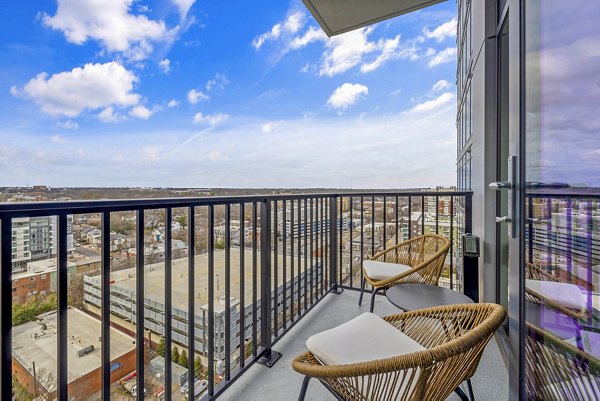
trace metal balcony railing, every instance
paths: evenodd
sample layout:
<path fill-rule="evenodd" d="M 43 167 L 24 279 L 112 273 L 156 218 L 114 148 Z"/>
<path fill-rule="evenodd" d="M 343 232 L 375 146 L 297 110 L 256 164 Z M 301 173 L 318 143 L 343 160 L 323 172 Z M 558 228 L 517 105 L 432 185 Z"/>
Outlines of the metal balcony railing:
<path fill-rule="evenodd" d="M 110 384 L 116 380 L 111 374 L 111 327 L 135 335 L 136 388 L 144 388 L 150 341 L 146 336 L 147 330 L 164 339 L 165 366 L 171 366 L 173 343 L 185 348 L 189 357 L 187 382 L 194 383 L 194 359 L 199 354 L 207 359 L 208 385 L 204 399 L 214 399 L 256 362 L 270 366 L 279 357 L 271 348 L 326 295 L 344 289 L 359 290 L 362 276 L 362 261 L 381 249 L 422 233 L 435 232 L 447 236 L 452 243 L 442 284 L 460 290 L 460 234 L 471 231 L 472 192 L 434 192 L 380 191 L 286 195 L 86 201 L 0 204 L 1 233 L 0 278 L 0 399 L 11 399 L 13 378 L 12 319 L 13 219 L 55 215 L 57 219 L 57 251 L 58 267 L 56 277 L 57 308 L 56 375 L 55 398 L 62 401 L 77 397 L 69 383 L 67 313 L 69 307 L 68 244 L 74 215 L 98 216 L 100 220 L 101 242 L 101 267 L 99 276 L 84 276 L 83 301 L 100 311 L 101 362 L 100 368 L 102 399 L 110 399 Z M 135 267 L 135 284 L 127 288 L 112 283 L 110 234 L 111 213 L 135 212 Z M 144 253 L 147 236 L 146 217 L 160 213 L 164 229 L 163 279 L 160 296 L 148 290 L 145 280 L 155 280 Z M 187 275 L 187 302 L 173 299 L 174 264 L 172 227 L 174 211 L 187 215 L 187 262 L 184 270 Z M 171 369 L 166 368 L 164 378 L 164 400 L 172 400 L 173 379 Z M 131 330 L 111 322 L 111 314 L 129 322 Z M 201 291 L 206 297 L 206 305 L 197 305 L 196 296 Z M 206 288 L 197 287 L 200 276 L 206 278 Z M 137 391 L 137 399 L 143 399 L 143 391 Z M 223 305 L 217 299 L 222 291 Z"/>

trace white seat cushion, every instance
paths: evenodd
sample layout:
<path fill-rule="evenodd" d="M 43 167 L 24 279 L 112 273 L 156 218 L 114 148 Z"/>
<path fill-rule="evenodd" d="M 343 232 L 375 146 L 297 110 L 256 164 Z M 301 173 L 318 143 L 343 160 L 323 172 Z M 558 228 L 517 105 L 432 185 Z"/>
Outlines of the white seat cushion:
<path fill-rule="evenodd" d="M 407 265 L 394 263 L 383 262 L 377 261 L 367 260 L 363 262 L 364 270 L 367 276 L 372 279 L 377 280 L 381 280 L 396 276 L 405 272 L 413 268 Z"/>
<path fill-rule="evenodd" d="M 427 349 L 373 313 L 363 313 L 363 314 L 339 326 L 312 336 L 306 342 L 306 346 L 315 357 L 325 365 L 339 365 L 378 360 L 424 350 Z"/>
<path fill-rule="evenodd" d="M 546 298 L 571 309 L 578 310 L 585 309 L 587 304 L 586 295 L 581 291 L 580 287 L 574 284 L 558 282 L 526 279 L 526 288 Z"/>

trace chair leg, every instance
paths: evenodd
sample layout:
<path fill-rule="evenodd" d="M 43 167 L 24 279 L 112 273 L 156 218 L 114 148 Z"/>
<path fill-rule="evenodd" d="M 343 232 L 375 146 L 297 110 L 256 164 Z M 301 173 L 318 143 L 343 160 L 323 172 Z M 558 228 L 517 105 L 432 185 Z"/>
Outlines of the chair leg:
<path fill-rule="evenodd" d="M 374 310 L 374 306 L 375 298 L 377 294 L 381 289 L 382 288 L 373 288 L 371 299 L 370 307 L 370 311 L 372 314 Z"/>
<path fill-rule="evenodd" d="M 454 391 L 459 397 L 461 400 L 462 401 L 469 401 L 469 399 L 462 389 L 459 387 L 457 387 Z"/>
<path fill-rule="evenodd" d="M 363 297 L 365 289 L 366 281 L 364 277 L 363 277 L 361 281 L 361 291 L 359 299 L 359 306 L 363 305 L 362 304 Z"/>
<path fill-rule="evenodd" d="M 305 399 L 306 394 L 309 382 L 311 378 L 310 376 L 305 376 L 303 380 L 303 381 L 300 393 L 298 399 L 298 401 L 304 401 Z"/>
<path fill-rule="evenodd" d="M 467 385 L 470 401 L 475 401 L 474 395 L 472 387 L 471 380 L 469 379 L 467 379 Z"/>

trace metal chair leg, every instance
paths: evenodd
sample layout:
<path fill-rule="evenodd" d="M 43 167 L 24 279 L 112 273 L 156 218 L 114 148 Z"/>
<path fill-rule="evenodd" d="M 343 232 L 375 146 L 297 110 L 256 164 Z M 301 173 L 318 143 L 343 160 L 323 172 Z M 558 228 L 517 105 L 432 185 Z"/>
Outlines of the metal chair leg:
<path fill-rule="evenodd" d="M 361 306 L 365 289 L 366 281 L 364 277 L 363 277 L 361 281 L 361 291 L 359 299 L 359 306 Z"/>
<path fill-rule="evenodd" d="M 310 376 L 305 376 L 303 380 L 303 381 L 300 393 L 298 399 L 298 401 L 304 401 L 305 399 L 306 394 L 309 382 L 311 378 Z"/>
<path fill-rule="evenodd" d="M 382 288 L 373 288 L 370 307 L 370 312 L 373 313 L 374 307 L 375 298 L 377 294 L 381 289 Z"/>
<path fill-rule="evenodd" d="M 467 379 L 467 385 L 470 401 L 475 401 L 474 395 L 472 387 L 471 380 L 469 379 Z"/>
<path fill-rule="evenodd" d="M 461 400 L 462 401 L 469 401 L 469 399 L 462 389 L 459 387 L 457 387 L 454 392 L 458 395 Z"/>

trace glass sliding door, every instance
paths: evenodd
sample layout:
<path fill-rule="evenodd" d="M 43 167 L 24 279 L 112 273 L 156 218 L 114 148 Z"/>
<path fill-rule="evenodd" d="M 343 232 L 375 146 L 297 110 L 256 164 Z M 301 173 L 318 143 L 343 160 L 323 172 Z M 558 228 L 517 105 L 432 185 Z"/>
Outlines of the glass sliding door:
<path fill-rule="evenodd" d="M 521 153 L 524 157 L 522 177 L 524 192 L 520 198 L 523 218 L 520 239 L 520 302 L 526 318 L 520 321 L 520 367 L 524 373 L 524 381 L 520 389 L 521 399 L 542 400 L 600 400 L 600 78 L 600 1 L 578 0 L 527 0 L 521 2 L 522 65 L 523 71 L 520 139 Z"/>

